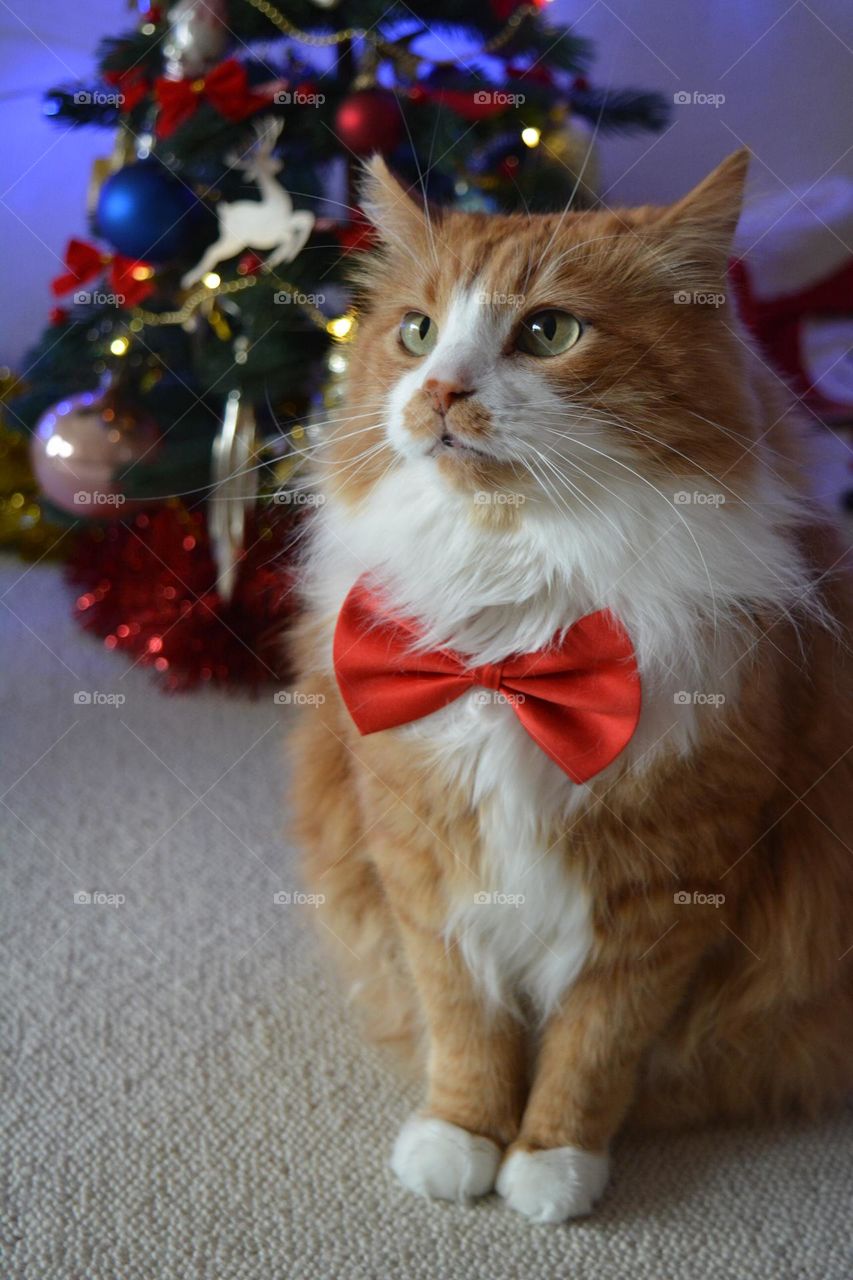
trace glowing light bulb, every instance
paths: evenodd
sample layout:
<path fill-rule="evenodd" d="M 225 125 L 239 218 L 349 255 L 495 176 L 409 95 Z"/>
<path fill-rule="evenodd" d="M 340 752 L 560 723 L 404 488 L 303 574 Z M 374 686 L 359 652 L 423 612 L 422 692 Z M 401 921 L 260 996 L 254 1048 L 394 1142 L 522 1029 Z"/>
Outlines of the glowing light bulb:
<path fill-rule="evenodd" d="M 523 143 L 529 148 L 533 148 L 539 145 L 541 136 L 541 132 L 538 128 L 532 127 L 527 127 L 522 130 L 521 137 Z"/>
<path fill-rule="evenodd" d="M 326 326 L 327 332 L 337 339 L 345 339 L 350 335 L 354 322 L 354 318 L 350 313 L 334 318 L 328 321 Z"/>
<path fill-rule="evenodd" d="M 124 356 L 127 352 L 130 345 L 129 340 L 125 337 L 119 337 L 112 340 L 110 344 L 110 352 L 116 356 Z"/>
<path fill-rule="evenodd" d="M 202 281 L 205 286 L 211 289 L 217 288 L 221 282 L 221 278 L 219 274 L 215 272 L 208 272 L 202 277 Z"/>

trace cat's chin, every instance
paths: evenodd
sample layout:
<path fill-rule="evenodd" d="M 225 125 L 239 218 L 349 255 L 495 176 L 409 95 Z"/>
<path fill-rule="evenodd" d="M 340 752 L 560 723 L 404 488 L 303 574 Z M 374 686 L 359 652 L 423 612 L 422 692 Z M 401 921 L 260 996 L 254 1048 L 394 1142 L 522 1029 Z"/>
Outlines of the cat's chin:
<path fill-rule="evenodd" d="M 518 474 L 511 464 L 481 449 L 459 443 L 450 449 L 445 447 L 432 450 L 429 455 L 441 477 L 458 492 L 473 494 L 486 493 L 491 494 L 518 485 Z"/>

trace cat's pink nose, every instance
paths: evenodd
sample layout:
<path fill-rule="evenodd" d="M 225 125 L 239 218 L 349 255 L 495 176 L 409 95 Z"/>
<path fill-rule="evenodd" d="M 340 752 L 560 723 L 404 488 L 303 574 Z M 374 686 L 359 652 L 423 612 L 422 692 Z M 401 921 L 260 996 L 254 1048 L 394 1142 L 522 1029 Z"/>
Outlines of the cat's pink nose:
<path fill-rule="evenodd" d="M 444 416 L 454 402 L 473 393 L 472 389 L 453 382 L 442 381 L 436 378 L 429 378 L 423 383 L 423 388 L 431 401 L 434 408 Z"/>

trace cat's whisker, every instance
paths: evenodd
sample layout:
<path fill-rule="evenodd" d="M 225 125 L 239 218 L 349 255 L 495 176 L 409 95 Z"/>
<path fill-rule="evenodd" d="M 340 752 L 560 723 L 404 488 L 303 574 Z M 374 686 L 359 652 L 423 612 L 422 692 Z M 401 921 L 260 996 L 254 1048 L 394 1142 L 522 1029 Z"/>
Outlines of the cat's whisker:
<path fill-rule="evenodd" d="M 600 128 L 606 103 L 606 93 L 605 95 L 586 150 L 583 162 L 576 176 L 575 182 L 570 195 L 553 231 L 543 251 L 539 256 L 541 261 L 546 261 L 552 245 L 563 224 L 566 217 L 569 212 L 581 183 L 595 145 Z"/>
<path fill-rule="evenodd" d="M 332 448 L 345 440 L 354 438 L 387 428 L 387 424 L 381 421 L 377 421 L 365 425 L 353 431 L 340 434 L 336 432 L 330 433 L 327 438 L 312 442 L 304 447 L 292 449 L 290 454 L 304 458 L 309 458 L 314 454 L 322 450 Z"/>
<path fill-rule="evenodd" d="M 706 559 L 692 529 L 676 505 L 654 484 L 634 468 L 616 458 L 580 440 L 573 437 L 574 442 L 583 448 L 587 448 L 627 471 L 642 483 L 653 490 L 671 510 L 684 527 L 695 547 L 701 563 L 710 590 L 714 634 L 716 638 L 718 627 L 718 614 L 715 588 Z"/>
<path fill-rule="evenodd" d="M 555 450 L 552 445 L 552 451 L 562 460 L 567 463 L 593 483 L 603 489 L 621 505 L 625 506 L 634 514 L 647 523 L 651 523 L 650 518 L 644 513 L 627 501 L 627 498 L 611 489 L 602 481 L 582 467 L 577 460 Z M 588 463 L 595 470 L 600 470 L 609 475 L 609 472 L 593 463 Z"/>
<path fill-rule="evenodd" d="M 535 450 L 538 456 L 547 467 L 558 477 L 583 501 L 588 510 L 592 510 L 602 518 L 613 530 L 620 541 L 626 542 L 626 534 L 602 508 L 598 506 L 590 496 L 584 493 L 578 485 L 568 479 L 555 463 L 539 450 Z"/>
<path fill-rule="evenodd" d="M 541 452 L 535 451 L 537 457 L 540 461 L 572 495 L 578 499 L 587 511 L 592 509 L 574 484 L 565 476 L 558 471 L 545 457 Z M 560 505 L 570 516 L 575 514 L 551 482 L 551 490 Z M 527 464 L 529 469 L 535 468 L 535 463 L 528 457 Z M 536 471 L 544 477 L 544 472 L 540 472 L 536 467 Z"/>

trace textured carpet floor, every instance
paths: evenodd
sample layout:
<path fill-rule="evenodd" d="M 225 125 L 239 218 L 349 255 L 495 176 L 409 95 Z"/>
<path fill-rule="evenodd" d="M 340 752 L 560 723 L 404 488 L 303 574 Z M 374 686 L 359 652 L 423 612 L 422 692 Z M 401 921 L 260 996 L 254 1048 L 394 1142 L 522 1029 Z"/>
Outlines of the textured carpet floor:
<path fill-rule="evenodd" d="M 674 1137 L 616 1148 L 613 1181 L 596 1217 L 563 1228 L 533 1227 L 491 1199 L 470 1209 L 415 1200 L 394 1183 L 385 1164 L 395 1130 L 415 1100 L 375 1053 L 359 1044 L 316 956 L 308 906 L 276 904 L 273 895 L 297 889 L 292 851 L 281 837 L 281 744 L 289 708 L 208 693 L 171 699 L 153 690 L 149 676 L 108 654 L 74 628 L 56 570 L 37 567 L 20 580 L 21 565 L 2 565 L 2 648 L 3 998 L 4 1277 L 92 1280 L 432 1280 L 571 1277 L 575 1280 L 849 1280 L 853 1273 L 853 1115 L 815 1127 Z M 125 696 L 124 704 L 73 701 L 77 690 Z M 122 904 L 74 902 L 79 893 L 123 896 Z"/>

